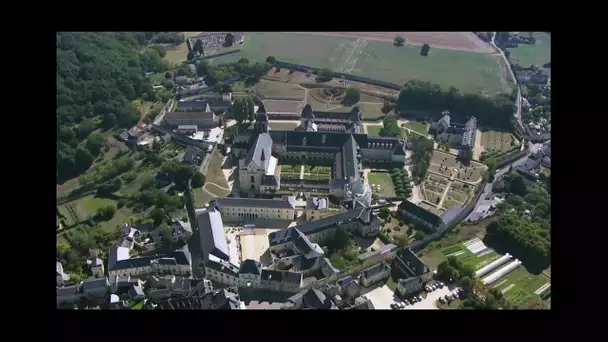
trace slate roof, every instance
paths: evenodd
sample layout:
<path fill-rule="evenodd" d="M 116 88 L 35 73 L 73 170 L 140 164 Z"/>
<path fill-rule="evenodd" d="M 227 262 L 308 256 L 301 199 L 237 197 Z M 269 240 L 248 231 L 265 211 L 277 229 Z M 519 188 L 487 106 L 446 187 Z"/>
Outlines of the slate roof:
<path fill-rule="evenodd" d="M 288 299 L 288 303 L 286 303 L 285 308 L 294 308 L 303 309 L 307 308 L 322 309 L 329 309 L 332 305 L 330 300 L 326 297 L 324 293 L 316 289 L 312 288 L 294 295 Z"/>
<path fill-rule="evenodd" d="M 416 256 L 411 250 L 412 249 L 407 248 L 402 250 L 398 252 L 396 256 L 393 260 L 400 262 L 402 266 L 405 266 L 405 269 L 409 271 L 410 276 L 417 276 L 430 272 L 429 267 Z"/>
<path fill-rule="evenodd" d="M 350 276 L 347 276 L 337 281 L 337 284 L 342 287 L 343 287 L 354 281 L 354 278 Z"/>
<path fill-rule="evenodd" d="M 363 276 L 366 278 L 374 277 L 376 275 L 385 271 L 391 267 L 385 262 L 381 262 L 381 263 L 375 265 L 362 271 Z"/>
<path fill-rule="evenodd" d="M 441 216 L 442 221 L 446 224 L 449 222 L 459 214 L 462 210 L 462 208 L 454 205 L 444 212 Z"/>
<path fill-rule="evenodd" d="M 197 156 L 198 157 L 200 158 L 203 154 L 201 150 L 196 148 L 192 146 L 187 146 L 184 153 L 183 160 L 185 162 L 192 164 L 195 162 Z"/>
<path fill-rule="evenodd" d="M 342 147 L 342 151 L 341 155 L 342 159 L 342 179 L 349 180 L 359 178 L 359 174 L 361 171 L 360 167 L 360 163 L 357 157 L 358 153 L 358 146 L 354 139 L 352 133 Z"/>
<path fill-rule="evenodd" d="M 205 101 L 196 100 L 194 101 L 179 101 L 178 104 L 178 109 L 176 110 L 180 111 L 193 110 L 203 112 L 210 112 L 210 110 L 206 110 L 209 102 Z"/>
<path fill-rule="evenodd" d="M 150 256 L 144 257 L 139 257 L 130 259 L 126 259 L 118 261 L 109 269 L 112 270 L 118 270 L 123 269 L 136 268 L 148 266 L 154 261 L 158 262 L 160 264 L 185 265 L 190 265 L 189 259 L 183 251 L 174 251 L 161 255 Z"/>
<path fill-rule="evenodd" d="M 59 287 L 57 289 L 57 297 L 70 297 L 76 295 L 80 295 L 82 292 L 82 288 L 78 285 L 71 285 L 73 286 Z"/>
<path fill-rule="evenodd" d="M 355 299 L 355 301 L 354 305 L 345 309 L 346 310 L 375 310 L 375 308 L 370 300 L 362 297 L 359 297 Z"/>
<path fill-rule="evenodd" d="M 113 246 L 109 249 L 108 266 L 108 270 L 113 270 L 116 263 L 122 260 L 125 260 L 130 258 L 129 253 L 129 249 L 130 248 Z"/>
<path fill-rule="evenodd" d="M 316 232 L 326 229 L 331 226 L 341 222 L 347 221 L 359 218 L 363 210 L 362 208 L 353 210 L 326 217 L 319 220 L 305 222 L 292 227 L 271 233 L 268 235 L 270 247 L 271 246 L 289 241 L 295 237 L 297 233 L 295 231 L 296 228 L 305 235 L 309 235 Z"/>
<path fill-rule="evenodd" d="M 217 206 L 221 211 L 223 207 L 242 207 L 259 208 L 282 209 L 295 209 L 295 196 L 289 196 L 289 198 L 283 199 L 264 199 L 246 198 L 224 197 L 220 197 L 213 200 L 210 204 L 210 206 Z"/>
<path fill-rule="evenodd" d="M 200 295 L 162 301 L 157 304 L 156 310 L 181 310 L 185 309 L 198 310 L 212 309 L 229 310 L 239 309 L 239 295 L 226 289 L 219 289 Z"/>
<path fill-rule="evenodd" d="M 255 141 L 247 154 L 245 158 L 245 165 L 248 165 L 252 162 L 260 168 L 266 171 L 271 156 L 273 141 L 268 133 L 262 133 L 257 136 Z"/>
<path fill-rule="evenodd" d="M 83 291 L 87 291 L 99 289 L 103 288 L 107 288 L 109 286 L 108 279 L 105 277 L 101 278 L 93 278 L 85 279 L 82 283 L 82 287 Z"/>
<path fill-rule="evenodd" d="M 293 243 L 297 250 L 303 254 L 307 254 L 313 251 L 314 250 L 318 250 L 319 248 L 318 247 L 313 245 L 309 239 L 301 232 L 296 228 L 294 228 L 295 232 L 295 238 L 293 239 Z"/>
<path fill-rule="evenodd" d="M 296 284 L 300 284 L 302 280 L 302 273 L 284 271 L 280 271 L 263 269 L 261 272 L 261 279 L 267 281 L 282 282 Z"/>
<path fill-rule="evenodd" d="M 422 208 L 406 199 L 402 201 L 398 208 L 405 211 L 410 213 L 413 215 L 431 223 L 433 226 L 438 227 L 443 224 L 443 220 L 437 215 L 433 213 Z"/>
<path fill-rule="evenodd" d="M 260 275 L 262 270 L 260 262 L 251 259 L 247 259 L 242 262 L 238 273 L 241 274 L 249 274 Z"/>
<path fill-rule="evenodd" d="M 205 263 L 205 266 L 225 274 L 233 276 L 238 278 L 239 274 L 239 268 L 235 265 L 226 260 L 221 259 L 213 255 L 208 255 L 208 259 Z"/>
<path fill-rule="evenodd" d="M 213 210 L 209 210 L 203 213 L 202 213 L 197 216 L 197 222 L 200 234 L 200 242 L 205 261 L 208 259 L 209 254 L 213 254 L 220 258 L 227 260 L 229 259 L 229 251 L 223 224 L 220 212 Z"/>
<path fill-rule="evenodd" d="M 169 112 L 165 114 L 165 119 L 184 120 L 195 120 L 193 119 L 202 120 L 214 120 L 216 115 L 212 112 L 190 111 L 180 111 L 178 112 Z"/>

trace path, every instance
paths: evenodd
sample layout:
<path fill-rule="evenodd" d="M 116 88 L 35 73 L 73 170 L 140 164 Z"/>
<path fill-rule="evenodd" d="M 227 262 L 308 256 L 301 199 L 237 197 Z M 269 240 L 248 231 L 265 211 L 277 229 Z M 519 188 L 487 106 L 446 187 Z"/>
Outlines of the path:
<path fill-rule="evenodd" d="M 304 174 L 304 165 L 301 166 L 300 175 L 300 179 L 305 179 L 303 178 Z"/>
<path fill-rule="evenodd" d="M 509 72 L 514 83 L 517 85 L 518 91 L 516 102 L 516 106 L 517 108 L 514 114 L 521 128 L 524 129 L 524 127 L 521 118 L 521 90 L 518 83 L 509 61 L 502 50 L 496 46 L 495 42 L 496 32 L 494 32 L 490 43 L 501 55 L 507 67 L 508 72 Z"/>
<path fill-rule="evenodd" d="M 445 197 L 447 197 L 448 192 L 452 183 L 452 181 L 448 181 L 448 182 L 443 193 L 441 198 L 437 206 L 438 209 L 441 208 L 445 199 Z"/>
<path fill-rule="evenodd" d="M 305 93 L 303 104 L 304 107 L 307 103 L 308 92 L 308 88 L 304 87 L 300 85 L 297 86 L 303 89 L 304 89 Z"/>
<path fill-rule="evenodd" d="M 205 188 L 210 184 L 222 190 L 229 191 L 231 192 L 232 190 L 228 188 L 225 188 L 216 184 L 212 182 L 208 182 L 204 184 L 202 188 L 206 193 L 212 196 L 219 197 L 224 197 L 224 195 L 218 195 L 207 189 Z"/>

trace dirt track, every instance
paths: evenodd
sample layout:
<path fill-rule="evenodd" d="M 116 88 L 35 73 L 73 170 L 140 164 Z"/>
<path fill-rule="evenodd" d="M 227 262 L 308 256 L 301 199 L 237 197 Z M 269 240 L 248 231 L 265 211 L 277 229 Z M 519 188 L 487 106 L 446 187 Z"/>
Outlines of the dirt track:
<path fill-rule="evenodd" d="M 297 32 L 300 33 L 318 35 L 336 36 L 363 39 L 381 41 L 393 42 L 396 36 L 402 36 L 408 40 L 406 44 L 419 45 L 427 43 L 432 47 L 465 51 L 484 53 L 492 53 L 496 51 L 488 44 L 484 42 L 471 32 Z"/>

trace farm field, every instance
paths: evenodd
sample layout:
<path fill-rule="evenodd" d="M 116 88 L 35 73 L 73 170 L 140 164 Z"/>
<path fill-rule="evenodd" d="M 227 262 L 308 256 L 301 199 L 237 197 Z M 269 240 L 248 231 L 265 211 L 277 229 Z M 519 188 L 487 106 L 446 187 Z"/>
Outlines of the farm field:
<path fill-rule="evenodd" d="M 297 121 L 291 122 L 280 121 L 280 122 L 269 120 L 269 126 L 270 126 L 272 130 L 293 130 L 300 124 Z"/>
<path fill-rule="evenodd" d="M 550 283 L 550 278 L 543 274 L 539 275 L 530 274 L 522 265 L 494 283 L 488 286 L 492 288 L 499 288 L 512 304 L 523 305 L 530 300 L 539 298 L 533 293 L 544 285 Z M 425 262 L 429 261 L 429 266 L 434 267 L 444 260 L 449 256 L 454 256 L 462 263 L 470 266 L 477 270 L 497 259 L 503 256 L 490 249 L 486 249 L 475 254 L 466 248 L 463 241 L 425 254 L 422 258 Z M 465 226 L 460 229 L 474 228 L 477 226 Z M 500 266 L 497 270 L 514 260 L 514 259 Z M 496 270 L 483 276 L 482 279 L 496 271 Z M 483 223 L 484 227 L 488 224 Z"/>
<path fill-rule="evenodd" d="M 528 67 L 532 65 L 535 65 L 542 68 L 542 65 L 551 61 L 551 35 L 544 32 L 534 32 L 533 34 L 536 39 L 535 45 L 523 44 L 519 44 L 517 48 L 510 49 L 511 52 L 510 57 L 512 63 L 517 64 L 523 67 Z M 525 37 L 528 33 L 526 32 L 520 32 Z M 550 74 L 550 68 L 546 69 Z"/>
<path fill-rule="evenodd" d="M 429 129 L 429 125 L 425 122 L 421 121 L 410 121 L 405 124 L 405 127 L 409 129 L 410 130 L 417 132 L 423 135 L 427 134 Z"/>
<path fill-rule="evenodd" d="M 486 150 L 490 149 L 498 151 L 507 151 L 513 148 L 513 137 L 511 133 L 507 132 L 490 131 L 482 132 L 482 141 L 481 143 L 485 151 Z"/>
<path fill-rule="evenodd" d="M 369 136 L 380 136 L 380 131 L 381 131 L 383 127 L 380 125 L 365 125 L 365 130 Z"/>
<path fill-rule="evenodd" d="M 396 196 L 393 181 L 392 183 L 391 175 L 387 172 L 370 172 L 368 175 L 368 182 L 372 188 L 372 192 L 380 196 L 388 197 L 392 197 Z M 372 184 L 380 186 L 380 190 L 377 189 L 377 187 L 372 187 Z"/>
<path fill-rule="evenodd" d="M 245 58 L 255 62 L 264 62 L 268 56 L 273 56 L 278 60 L 292 63 L 303 64 L 319 68 L 329 68 L 333 70 L 338 70 L 351 53 L 355 39 L 330 36 L 319 36 L 279 32 L 247 32 L 245 35 L 245 42 L 240 53 L 214 58 L 212 63 L 217 64 L 236 61 L 241 58 Z"/>
<path fill-rule="evenodd" d="M 462 91 L 475 92 L 483 91 L 490 96 L 509 89 L 497 56 L 493 56 L 486 54 L 435 48 L 431 47 L 430 54 L 426 57 L 420 56 L 420 47 L 406 44 L 402 47 L 395 47 L 392 43 L 386 42 L 368 41 L 364 49 L 356 56 L 356 62 L 351 73 L 362 76 L 379 79 L 398 84 L 403 84 L 410 80 L 415 79 L 427 81 L 438 84 L 444 87 L 454 86 Z"/>

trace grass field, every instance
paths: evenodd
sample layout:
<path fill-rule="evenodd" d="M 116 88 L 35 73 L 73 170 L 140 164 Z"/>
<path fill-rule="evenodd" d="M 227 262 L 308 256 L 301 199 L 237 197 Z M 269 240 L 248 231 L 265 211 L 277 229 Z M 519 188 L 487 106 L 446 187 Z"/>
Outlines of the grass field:
<path fill-rule="evenodd" d="M 382 130 L 382 126 L 378 125 L 365 125 L 365 129 L 368 135 L 371 136 L 380 136 L 380 131 Z"/>
<path fill-rule="evenodd" d="M 307 65 L 319 68 L 327 68 L 399 84 L 403 84 L 412 79 L 429 81 L 446 87 L 454 86 L 464 91 L 484 91 L 492 95 L 508 88 L 503 71 L 499 63 L 499 57 L 480 53 L 432 48 L 428 57 L 420 57 L 420 47 L 409 45 L 398 48 L 387 42 L 365 41 L 342 37 L 276 32 L 247 32 L 245 36 L 245 42 L 240 53 L 224 56 L 209 61 L 214 64 L 234 62 L 242 58 L 260 62 L 264 61 L 270 55 L 281 61 Z"/>
<path fill-rule="evenodd" d="M 205 182 L 204 187 L 214 194 L 220 196 L 226 196 L 230 194 L 230 192 L 219 188 L 212 184 L 216 184 L 224 188 L 229 188 L 229 185 L 222 170 L 222 164 L 224 157 L 215 149 L 208 167 L 205 173 Z M 216 197 L 200 188 L 194 191 L 195 199 L 195 207 L 203 207 L 207 205 L 210 200 Z"/>
<path fill-rule="evenodd" d="M 68 224 L 72 224 L 76 222 L 70 213 L 69 207 L 73 208 L 73 212 L 76 214 L 77 218 L 80 222 L 84 221 L 92 217 L 96 214 L 97 209 L 110 205 L 117 207 L 116 201 L 110 199 L 93 197 L 95 195 L 89 195 L 74 201 L 69 202 L 59 206 L 60 212 L 67 217 L 69 221 Z M 133 214 L 132 210 L 124 206 L 117 210 L 113 218 L 108 221 L 100 222 L 102 228 L 107 231 L 112 231 L 116 229 L 118 225 L 127 221 Z"/>
<path fill-rule="evenodd" d="M 368 175 L 368 182 L 370 186 L 373 184 L 381 186 L 379 191 L 376 186 L 375 190 L 372 186 L 372 191 L 380 196 L 391 197 L 396 196 L 393 183 L 390 174 L 387 172 L 370 172 Z"/>
<path fill-rule="evenodd" d="M 342 106 L 334 108 L 329 111 L 336 112 L 351 112 L 354 106 L 358 107 L 363 114 L 363 119 L 374 119 L 385 115 L 381 110 L 384 104 L 377 102 L 379 103 L 372 103 L 366 102 L 364 103 L 358 103 L 352 106 Z M 380 101 L 377 97 L 375 100 Z"/>
<path fill-rule="evenodd" d="M 245 42 L 240 53 L 230 55 L 213 59 L 214 64 L 231 62 L 236 61 L 241 58 L 246 58 L 252 61 L 264 62 L 268 56 L 272 56 L 281 61 L 308 65 L 320 68 L 329 68 L 333 70 L 338 70 L 345 59 L 347 59 L 352 50 L 352 43 L 355 39 L 326 36 L 316 36 L 292 33 L 272 32 L 247 32 L 245 35 Z"/>
<path fill-rule="evenodd" d="M 491 149 L 499 151 L 506 151 L 512 149 L 513 138 L 511 133 L 507 132 L 487 131 L 482 133 L 482 141 L 481 143 L 484 149 Z"/>
<path fill-rule="evenodd" d="M 255 91 L 267 98 L 298 98 L 303 99 L 305 95 L 305 90 L 299 86 L 295 84 L 286 83 L 282 82 L 262 79 L 260 82 L 255 85 Z"/>
<path fill-rule="evenodd" d="M 382 80 L 398 84 L 403 84 L 410 80 L 415 79 L 427 81 L 446 87 L 453 86 L 463 91 L 477 92 L 484 91 L 492 95 L 502 91 L 507 90 L 508 86 L 497 56 L 491 56 L 486 54 L 434 48 L 432 46 L 428 57 L 420 56 L 420 47 L 409 45 L 397 48 L 391 43 L 385 42 L 369 41 L 359 56 L 354 67 L 353 74 Z"/>
<path fill-rule="evenodd" d="M 534 36 L 536 39 L 535 45 L 519 44 L 517 48 L 510 49 L 511 53 L 510 58 L 512 62 L 523 67 L 528 67 L 532 65 L 535 65 L 542 68 L 543 63 L 544 64 L 551 61 L 551 35 L 544 32 L 534 32 Z M 527 32 L 523 32 L 519 34 L 527 35 Z"/>
<path fill-rule="evenodd" d="M 299 122 L 283 122 L 269 121 L 269 126 L 270 126 L 272 130 L 294 130 L 299 124 Z"/>
<path fill-rule="evenodd" d="M 425 122 L 410 121 L 405 124 L 405 127 L 411 130 L 419 133 L 423 135 L 426 135 L 429 129 L 429 125 Z"/>
<path fill-rule="evenodd" d="M 167 50 L 166 57 L 165 55 L 164 59 L 172 63 L 178 64 L 187 60 L 187 56 L 189 51 L 185 42 L 176 46 L 166 46 Z M 183 32 L 185 37 L 186 38 L 196 36 L 203 32 Z"/>

